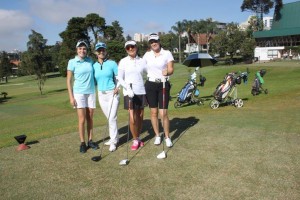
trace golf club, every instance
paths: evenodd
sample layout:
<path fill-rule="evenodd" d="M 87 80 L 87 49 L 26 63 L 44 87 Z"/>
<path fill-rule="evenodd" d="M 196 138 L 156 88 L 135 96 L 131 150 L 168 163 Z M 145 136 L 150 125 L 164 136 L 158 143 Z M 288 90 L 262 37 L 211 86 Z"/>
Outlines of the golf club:
<path fill-rule="evenodd" d="M 128 145 L 130 130 L 130 109 L 132 100 L 129 96 L 128 107 L 128 125 L 127 140 L 127 148 L 126 159 L 121 160 L 119 163 L 120 166 L 125 166 L 129 164 L 128 153 L 129 143 Z M 132 84 L 130 84 L 131 89 L 132 88 Z"/>
<path fill-rule="evenodd" d="M 99 156 L 95 156 L 91 158 L 92 161 L 97 162 L 101 160 L 102 158 L 102 152 L 104 145 L 104 140 L 106 136 L 108 129 L 109 124 L 109 120 L 110 116 L 113 103 L 115 95 L 116 94 L 114 94 L 112 99 L 108 115 L 106 128 L 104 132 L 103 131 L 102 145 L 101 147 Z"/>
<path fill-rule="evenodd" d="M 164 150 L 164 140 L 165 136 L 164 127 L 164 116 L 165 112 L 164 114 L 165 110 L 164 111 L 165 107 L 165 82 L 163 82 L 163 91 L 162 89 L 163 96 L 162 94 L 163 98 L 163 116 L 162 121 L 163 135 L 162 144 L 163 142 L 162 147 L 163 151 L 157 155 L 158 160 L 159 159 L 163 159 L 167 157 L 166 152 Z"/>

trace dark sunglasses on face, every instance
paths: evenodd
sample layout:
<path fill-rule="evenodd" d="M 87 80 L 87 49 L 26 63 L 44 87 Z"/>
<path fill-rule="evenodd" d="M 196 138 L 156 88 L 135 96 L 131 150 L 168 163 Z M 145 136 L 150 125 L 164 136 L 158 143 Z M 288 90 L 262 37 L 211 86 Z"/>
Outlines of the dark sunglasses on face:
<path fill-rule="evenodd" d="M 127 47 L 126 45 L 126 50 L 128 50 L 132 48 L 133 49 L 137 46 L 132 45 L 128 45 Z"/>
<path fill-rule="evenodd" d="M 154 43 L 158 43 L 158 40 L 150 40 L 149 42 L 150 44 Z"/>

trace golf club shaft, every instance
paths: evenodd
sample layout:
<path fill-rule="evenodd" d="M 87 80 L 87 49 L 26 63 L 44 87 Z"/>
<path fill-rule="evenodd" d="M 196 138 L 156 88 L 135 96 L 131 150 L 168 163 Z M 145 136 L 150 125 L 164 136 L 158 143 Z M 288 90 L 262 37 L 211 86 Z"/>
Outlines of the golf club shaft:
<path fill-rule="evenodd" d="M 128 102 L 128 116 L 129 114 L 128 119 L 128 127 L 127 142 L 127 150 L 126 159 L 128 160 L 129 147 L 128 140 L 129 142 L 130 127 L 130 119 L 131 115 L 130 114 L 131 110 L 130 110 L 132 102 L 132 98 L 129 97 Z M 132 83 L 130 83 L 130 87 L 132 90 Z"/>
<path fill-rule="evenodd" d="M 162 99 L 163 97 L 163 107 L 162 105 L 163 109 L 162 124 L 163 131 L 163 135 L 162 144 L 163 142 L 162 146 L 163 152 L 164 150 L 164 146 L 165 132 L 164 119 L 165 121 L 165 82 L 163 82 Z"/>

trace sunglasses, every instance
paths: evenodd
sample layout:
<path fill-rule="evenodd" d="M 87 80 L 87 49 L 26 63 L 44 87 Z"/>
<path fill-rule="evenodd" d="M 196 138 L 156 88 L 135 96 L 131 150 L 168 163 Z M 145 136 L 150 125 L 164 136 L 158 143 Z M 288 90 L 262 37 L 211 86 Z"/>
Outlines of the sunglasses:
<path fill-rule="evenodd" d="M 128 45 L 127 47 L 126 45 L 126 50 L 133 49 L 137 46 L 134 45 Z"/>
<path fill-rule="evenodd" d="M 154 43 L 158 43 L 158 40 L 150 40 L 149 42 L 150 44 Z"/>

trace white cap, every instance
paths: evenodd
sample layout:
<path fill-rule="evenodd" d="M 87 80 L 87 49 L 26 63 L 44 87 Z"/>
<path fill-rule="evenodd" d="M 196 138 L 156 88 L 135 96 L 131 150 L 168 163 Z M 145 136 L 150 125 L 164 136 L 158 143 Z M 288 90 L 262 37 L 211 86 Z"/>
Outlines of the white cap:
<path fill-rule="evenodd" d="M 126 49 L 126 46 L 131 45 L 136 46 L 136 42 L 134 40 L 130 40 L 126 42 L 124 46 Z"/>
<path fill-rule="evenodd" d="M 151 33 L 148 39 L 148 41 L 153 40 L 159 41 L 157 40 L 159 40 L 159 36 L 155 33 Z"/>
<path fill-rule="evenodd" d="M 87 43 L 83 40 L 79 40 L 76 45 L 76 48 L 80 46 L 82 44 L 84 44 L 88 49 L 88 47 Z"/>

